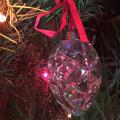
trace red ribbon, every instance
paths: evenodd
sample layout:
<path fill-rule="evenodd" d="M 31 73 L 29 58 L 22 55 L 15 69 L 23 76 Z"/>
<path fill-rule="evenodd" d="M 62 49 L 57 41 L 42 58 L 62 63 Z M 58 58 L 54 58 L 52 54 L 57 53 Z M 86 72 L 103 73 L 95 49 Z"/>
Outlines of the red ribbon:
<path fill-rule="evenodd" d="M 55 1 L 57 5 L 60 1 L 61 0 L 55 0 Z"/>
<path fill-rule="evenodd" d="M 66 20 L 68 8 L 70 9 L 71 17 L 71 18 L 73 21 L 75 25 L 79 35 L 81 41 L 84 42 L 88 42 L 88 38 L 85 31 L 84 27 L 81 20 L 79 16 L 79 14 L 77 10 L 76 5 L 74 1 L 75 0 L 62 0 L 64 1 L 59 0 L 55 0 L 55 3 L 58 4 L 47 12 L 44 12 L 38 15 L 36 19 L 35 26 L 34 25 L 35 29 L 36 30 L 47 36 L 52 38 L 54 37 L 65 28 L 67 22 Z M 42 29 L 38 28 L 38 25 L 41 19 L 41 18 L 54 12 L 58 9 L 60 9 L 58 8 L 62 7 L 62 20 L 59 30 L 57 31 Z"/>

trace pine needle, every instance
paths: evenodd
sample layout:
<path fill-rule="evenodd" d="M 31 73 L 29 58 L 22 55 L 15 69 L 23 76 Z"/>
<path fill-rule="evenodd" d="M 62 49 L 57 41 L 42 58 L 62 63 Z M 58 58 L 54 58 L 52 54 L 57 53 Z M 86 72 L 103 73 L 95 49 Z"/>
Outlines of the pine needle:
<path fill-rule="evenodd" d="M 31 9 L 36 10 L 42 12 L 49 12 L 42 9 L 32 7 L 28 6 L 14 6 L 13 4 L 13 8 L 20 8 Z"/>
<path fill-rule="evenodd" d="M 16 27 L 12 24 L 11 27 L 13 27 L 16 32 L 17 33 L 19 42 L 20 42 L 20 34 Z"/>
<path fill-rule="evenodd" d="M 0 46 L 0 49 L 10 52 L 16 53 L 15 52 L 15 51 L 8 48 L 7 48 Z"/>
<path fill-rule="evenodd" d="M 0 36 L 4 38 L 9 41 L 14 43 L 17 44 L 17 42 L 10 38 L 6 36 L 1 33 L 0 32 Z"/>

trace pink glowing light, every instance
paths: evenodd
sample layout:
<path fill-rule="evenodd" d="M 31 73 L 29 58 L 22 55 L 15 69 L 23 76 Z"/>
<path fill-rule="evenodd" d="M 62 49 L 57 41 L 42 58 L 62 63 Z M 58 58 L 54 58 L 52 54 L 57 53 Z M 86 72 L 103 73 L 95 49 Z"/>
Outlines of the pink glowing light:
<path fill-rule="evenodd" d="M 43 74 L 44 78 L 48 78 L 48 73 L 46 72 Z"/>
<path fill-rule="evenodd" d="M 37 88 L 41 89 L 41 91 L 42 91 L 46 94 L 47 94 L 49 90 L 49 86 L 50 82 L 49 79 L 50 81 L 50 73 L 47 67 L 42 67 L 44 68 L 41 67 L 36 68 L 34 69 L 35 75 L 34 87 Z"/>
<path fill-rule="evenodd" d="M 36 76 L 39 78 L 41 78 L 46 81 L 49 81 L 50 73 L 48 69 L 49 68 L 44 67 L 46 68 L 41 68 L 35 69 Z"/>
<path fill-rule="evenodd" d="M 44 71 L 41 72 L 41 76 L 44 80 L 45 81 L 49 83 L 50 73 L 48 69 L 46 68 L 42 70 Z"/>

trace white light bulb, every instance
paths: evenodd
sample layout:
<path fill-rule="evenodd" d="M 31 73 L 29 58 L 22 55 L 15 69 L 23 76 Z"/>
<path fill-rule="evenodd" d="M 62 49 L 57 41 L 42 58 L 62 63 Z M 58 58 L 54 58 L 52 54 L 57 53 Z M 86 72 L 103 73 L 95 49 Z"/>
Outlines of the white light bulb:
<path fill-rule="evenodd" d="M 85 74 L 85 70 L 83 69 L 81 69 L 81 74 L 84 75 Z"/>
<path fill-rule="evenodd" d="M 72 114 L 70 112 L 67 117 L 70 118 L 72 118 Z"/>
<path fill-rule="evenodd" d="M 7 18 L 4 14 L 0 13 L 0 22 L 5 22 Z"/>

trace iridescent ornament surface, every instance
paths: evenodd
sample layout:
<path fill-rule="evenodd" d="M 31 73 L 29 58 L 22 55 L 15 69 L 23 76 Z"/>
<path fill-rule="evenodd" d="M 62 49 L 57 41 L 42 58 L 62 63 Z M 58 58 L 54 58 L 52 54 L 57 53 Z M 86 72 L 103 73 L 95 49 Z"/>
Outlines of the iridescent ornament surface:
<path fill-rule="evenodd" d="M 48 64 L 48 67 L 51 73 L 51 89 L 55 96 L 57 100 L 67 112 L 69 112 L 76 116 L 80 114 L 81 111 L 85 111 L 90 107 L 94 100 L 94 98 L 97 92 L 100 87 L 101 79 L 101 63 L 96 51 L 92 46 L 92 45 L 88 43 L 83 43 L 79 41 L 81 40 L 75 39 L 73 40 L 65 40 L 60 42 L 55 52 L 50 56 Z"/>

